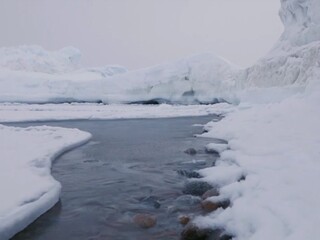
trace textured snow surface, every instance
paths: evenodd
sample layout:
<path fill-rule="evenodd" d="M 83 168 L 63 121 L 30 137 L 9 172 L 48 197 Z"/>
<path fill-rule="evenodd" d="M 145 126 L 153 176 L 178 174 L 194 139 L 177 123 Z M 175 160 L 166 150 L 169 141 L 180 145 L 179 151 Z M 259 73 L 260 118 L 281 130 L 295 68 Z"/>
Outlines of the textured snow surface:
<path fill-rule="evenodd" d="M 290 44 L 299 46 L 307 44 L 316 41 L 320 41 L 320 14 L 319 16 L 320 9 L 320 5 L 318 0 L 281 0 L 281 5 L 280 16 L 283 23 L 285 27 L 285 30 L 282 36 L 281 40 L 290 42 Z"/>
<path fill-rule="evenodd" d="M 55 157 L 65 151 L 89 140 L 91 134 L 74 129 L 66 129 L 46 126 L 40 127 L 19 128 L 7 127 L 0 124 L 0 147 L 1 151 L 0 166 L 0 190 L 1 194 L 0 215 L 0 240 L 8 239 L 24 228 L 42 214 L 52 207 L 59 199 L 61 187 L 59 183 L 50 175 L 51 169 L 51 164 Z"/>
<path fill-rule="evenodd" d="M 304 86 L 309 84 L 312 81 L 319 81 L 320 75 L 319 71 L 320 65 L 320 3 L 318 0 L 281 0 L 281 5 L 280 16 L 285 28 L 283 33 L 279 41 L 275 45 L 271 52 L 251 67 L 245 70 L 245 76 L 238 82 L 240 87 L 268 87 L 292 85 Z"/>
<path fill-rule="evenodd" d="M 41 105 L 33 104 L 0 104 L 0 122 L 11 122 L 34 121 L 65 120 L 84 119 L 92 120 L 97 119 L 101 119 L 146 118 L 164 118 L 173 117 L 196 116 L 202 116 L 212 114 L 219 114 L 231 111 L 234 107 L 225 103 L 210 105 L 188 105 L 186 106 L 161 104 L 163 105 L 114 105 L 92 104 L 45 104 Z"/>
<path fill-rule="evenodd" d="M 228 141 L 228 149 L 221 149 L 221 157 L 216 167 L 201 170 L 201 174 L 214 185 L 221 187 L 220 196 L 211 198 L 212 200 L 231 199 L 231 207 L 223 211 L 218 211 L 207 216 L 198 218 L 196 222 L 201 225 L 213 227 L 223 227 L 238 240 L 288 240 L 313 239 L 320 235 L 318 224 L 320 220 L 320 192 L 314 187 L 320 180 L 320 152 L 319 148 L 320 140 L 320 110 L 319 106 L 320 98 L 320 88 L 318 87 L 310 93 L 289 98 L 279 103 L 247 106 L 239 106 L 237 110 L 230 113 L 219 122 L 212 122 L 205 128 L 210 131 L 202 136 L 224 139 Z M 237 182 L 242 176 L 246 176 L 244 180 Z"/>

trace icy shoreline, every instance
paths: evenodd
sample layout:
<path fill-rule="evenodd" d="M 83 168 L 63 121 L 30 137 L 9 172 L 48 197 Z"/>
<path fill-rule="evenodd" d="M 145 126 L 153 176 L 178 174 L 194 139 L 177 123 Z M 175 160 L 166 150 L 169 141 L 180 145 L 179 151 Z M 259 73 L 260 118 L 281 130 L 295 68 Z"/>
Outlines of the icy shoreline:
<path fill-rule="evenodd" d="M 8 239 L 28 225 L 58 202 L 61 188 L 60 183 L 55 180 L 50 174 L 52 161 L 59 155 L 68 150 L 86 143 L 91 137 L 90 133 L 83 132 L 76 129 L 67 129 L 43 126 L 39 127 L 19 128 L 7 127 L 0 124 L 0 146 L 2 154 L 1 160 L 0 181 L 1 200 L 0 211 L 0 240 Z"/>
<path fill-rule="evenodd" d="M 320 212 L 318 206 L 320 195 L 314 188 L 314 184 L 320 181 L 319 175 L 320 167 L 320 153 L 319 149 L 320 137 L 320 129 L 319 125 L 320 111 L 318 104 L 320 100 L 318 92 L 305 96 L 295 96 L 279 103 L 246 106 L 229 113 L 221 121 L 208 123 L 205 128 L 208 132 L 201 135 L 204 137 L 225 139 L 229 144 L 221 148 L 214 146 L 219 151 L 221 156 L 215 167 L 202 170 L 200 172 L 208 182 L 220 188 L 220 195 L 209 200 L 216 202 L 222 199 L 227 199 L 231 200 L 231 206 L 225 210 L 220 210 L 202 217 L 198 217 L 195 221 L 199 226 L 224 229 L 238 240 L 286 240 L 311 239 L 320 234 L 317 224 L 320 220 Z M 236 181 L 243 173 L 245 177 L 243 181 Z"/>

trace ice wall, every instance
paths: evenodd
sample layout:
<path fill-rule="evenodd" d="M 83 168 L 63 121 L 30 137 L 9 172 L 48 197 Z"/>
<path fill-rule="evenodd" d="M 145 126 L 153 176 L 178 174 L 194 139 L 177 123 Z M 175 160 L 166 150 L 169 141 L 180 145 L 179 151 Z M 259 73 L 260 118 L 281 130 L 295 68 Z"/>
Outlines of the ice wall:
<path fill-rule="evenodd" d="M 285 30 L 281 38 L 281 41 L 287 41 L 293 46 L 299 46 L 307 44 L 316 41 L 320 40 L 320 0 L 281 0 L 280 17 L 285 27 Z"/>
<path fill-rule="evenodd" d="M 301 86 L 305 86 L 320 77 L 319 69 L 320 65 L 320 0 L 281 0 L 280 17 L 284 25 L 285 29 L 279 40 L 269 54 L 260 60 L 253 66 L 245 70 L 245 76 L 237 82 L 240 87 L 263 87 L 286 86 L 294 84 Z"/>

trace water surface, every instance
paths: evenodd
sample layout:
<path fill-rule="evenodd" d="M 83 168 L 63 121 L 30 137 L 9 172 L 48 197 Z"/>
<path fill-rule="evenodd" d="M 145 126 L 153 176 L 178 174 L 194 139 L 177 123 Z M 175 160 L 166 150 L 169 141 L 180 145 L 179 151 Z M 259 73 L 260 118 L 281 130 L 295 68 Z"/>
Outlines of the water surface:
<path fill-rule="evenodd" d="M 26 126 L 45 125 L 75 128 L 90 132 L 93 136 L 88 144 L 68 152 L 59 157 L 53 164 L 52 174 L 63 186 L 60 202 L 52 209 L 43 215 L 26 229 L 15 236 L 13 240 L 51 240 L 55 239 L 68 240 L 93 240 L 102 239 L 123 240 L 127 239 L 136 240 L 162 240 L 179 239 L 179 234 L 182 228 L 176 218 L 185 211 L 172 211 L 172 207 L 176 198 L 182 195 L 182 187 L 186 179 L 176 173 L 177 169 L 200 168 L 211 165 L 215 157 L 202 152 L 192 156 L 185 154 L 184 150 L 191 147 L 200 150 L 204 150 L 204 145 L 211 140 L 203 138 L 195 138 L 194 134 L 201 133 L 202 128 L 192 125 L 206 123 L 216 116 L 205 116 L 203 117 L 190 117 L 163 119 L 144 119 L 93 121 L 69 121 L 11 124 L 15 126 Z M 158 220 L 156 227 L 146 230 L 138 227 L 132 223 L 132 217 L 138 213 L 148 213 L 156 215 Z M 204 164 L 187 164 L 193 160 L 205 160 Z M 160 203 L 160 207 L 154 205 L 152 201 L 142 199 L 150 197 Z M 197 211 L 197 209 L 189 209 L 185 212 Z"/>

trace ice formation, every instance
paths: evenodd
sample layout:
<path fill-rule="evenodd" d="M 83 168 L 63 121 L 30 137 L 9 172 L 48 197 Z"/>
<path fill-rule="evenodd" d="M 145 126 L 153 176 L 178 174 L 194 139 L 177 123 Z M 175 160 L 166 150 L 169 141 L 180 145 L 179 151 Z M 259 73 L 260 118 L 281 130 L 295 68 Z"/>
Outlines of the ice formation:
<path fill-rule="evenodd" d="M 164 64 L 144 69 L 127 72 L 124 68 L 116 66 L 110 66 L 106 68 L 94 68 L 82 69 L 58 74 L 54 74 L 46 72 L 36 72 L 14 71 L 11 69 L 2 69 L 0 72 L 0 102 L 8 102 L 45 103 L 78 102 L 128 103 L 136 102 L 140 102 L 152 100 L 160 102 L 180 103 L 184 104 L 202 102 L 217 102 L 222 96 L 226 89 L 231 89 L 234 85 L 234 74 L 238 69 L 221 58 L 208 54 L 204 54 L 180 60 L 172 63 Z"/>
<path fill-rule="evenodd" d="M 245 70 L 245 75 L 239 82 L 240 86 L 251 87 L 269 87 L 294 85 L 305 86 L 319 77 L 320 55 L 320 5 L 318 0 L 281 0 L 281 4 L 280 16 L 285 28 L 283 33 L 279 40 L 270 53 L 259 61 L 253 66 Z"/>

